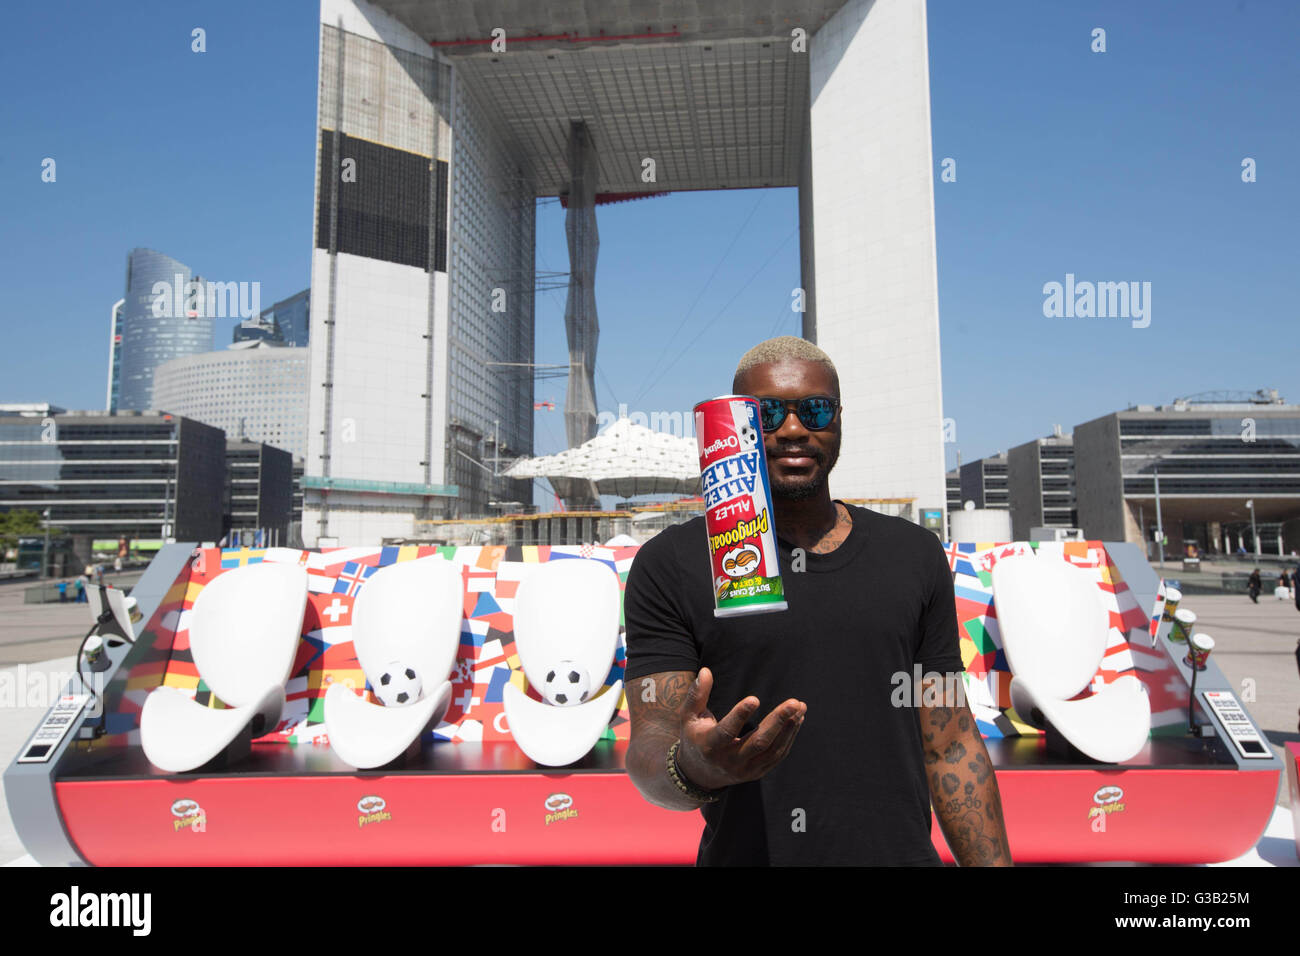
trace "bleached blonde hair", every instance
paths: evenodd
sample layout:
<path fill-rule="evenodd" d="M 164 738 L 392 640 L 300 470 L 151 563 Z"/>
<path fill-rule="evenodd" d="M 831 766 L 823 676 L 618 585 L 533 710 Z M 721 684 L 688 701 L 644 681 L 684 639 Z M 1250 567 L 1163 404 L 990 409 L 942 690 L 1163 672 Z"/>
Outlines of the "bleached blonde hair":
<path fill-rule="evenodd" d="M 741 392 L 741 381 L 746 373 L 755 366 L 766 364 L 776 364 L 792 360 L 809 362 L 819 364 L 826 368 L 834 385 L 835 398 L 839 397 L 839 383 L 837 371 L 829 356 L 816 345 L 802 338 L 786 335 L 762 341 L 750 349 L 741 357 L 733 378 L 733 391 Z"/>

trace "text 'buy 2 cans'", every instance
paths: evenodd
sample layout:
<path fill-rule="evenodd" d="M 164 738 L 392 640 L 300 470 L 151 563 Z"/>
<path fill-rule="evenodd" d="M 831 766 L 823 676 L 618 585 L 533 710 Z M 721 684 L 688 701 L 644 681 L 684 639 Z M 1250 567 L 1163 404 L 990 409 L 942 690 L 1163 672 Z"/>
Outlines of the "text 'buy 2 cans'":
<path fill-rule="evenodd" d="M 751 396 L 722 396 L 694 406 L 695 429 L 699 451 L 707 537 L 711 563 L 716 617 L 723 617 L 787 609 L 779 567 L 769 479 L 760 426 L 758 401 Z"/>

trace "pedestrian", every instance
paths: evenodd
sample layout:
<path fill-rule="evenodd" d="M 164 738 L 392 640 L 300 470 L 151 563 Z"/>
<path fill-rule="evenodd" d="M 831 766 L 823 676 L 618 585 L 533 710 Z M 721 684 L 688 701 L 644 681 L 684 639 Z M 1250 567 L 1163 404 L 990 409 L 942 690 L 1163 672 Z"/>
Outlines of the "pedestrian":
<path fill-rule="evenodd" d="M 114 569 L 115 573 L 120 573 L 122 569 L 122 557 L 120 554 L 115 557 L 114 562 Z"/>
<path fill-rule="evenodd" d="M 65 580 L 61 580 L 57 583 L 57 587 L 59 594 L 59 601 L 66 603 L 68 599 L 67 594 L 68 582 Z"/>
<path fill-rule="evenodd" d="M 1279 586 L 1285 589 L 1289 589 L 1291 582 L 1285 568 L 1283 568 L 1280 573 L 1279 580 Z"/>
<path fill-rule="evenodd" d="M 1258 596 L 1262 587 L 1260 572 L 1256 567 L 1249 577 L 1248 582 L 1248 591 L 1253 603 L 1258 603 Z"/>
<path fill-rule="evenodd" d="M 78 577 L 75 582 L 75 603 L 84 603 L 88 601 L 85 594 L 85 584 L 82 577 Z"/>

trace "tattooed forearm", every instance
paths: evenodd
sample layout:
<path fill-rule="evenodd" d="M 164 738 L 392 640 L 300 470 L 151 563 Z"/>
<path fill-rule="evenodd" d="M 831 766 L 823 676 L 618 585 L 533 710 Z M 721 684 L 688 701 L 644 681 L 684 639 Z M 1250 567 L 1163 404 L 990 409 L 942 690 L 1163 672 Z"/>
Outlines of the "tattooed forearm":
<path fill-rule="evenodd" d="M 1012 862 L 1006 834 L 997 782 L 982 739 L 966 709 L 934 708 L 922 710 L 922 726 L 933 729 L 923 731 L 923 752 L 936 816 L 950 848 L 961 866 L 1010 866 Z"/>
<path fill-rule="evenodd" d="M 631 723 L 629 745 L 624 759 L 628 777 L 649 802 L 668 809 L 683 810 L 697 809 L 699 804 L 684 795 L 668 777 L 666 767 L 667 750 L 678 737 L 680 726 L 679 710 L 696 675 L 685 671 L 655 673 L 629 682 L 626 691 Z"/>
<path fill-rule="evenodd" d="M 687 691 L 695 677 L 687 672 L 667 672 L 632 682 L 646 706 L 645 715 L 660 712 L 668 712 L 675 716 L 686 696 Z"/>

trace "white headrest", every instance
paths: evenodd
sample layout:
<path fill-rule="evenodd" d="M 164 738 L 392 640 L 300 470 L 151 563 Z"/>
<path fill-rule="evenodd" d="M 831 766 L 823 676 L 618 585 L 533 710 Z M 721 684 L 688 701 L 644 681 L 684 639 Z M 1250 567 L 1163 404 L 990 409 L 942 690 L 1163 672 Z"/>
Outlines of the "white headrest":
<path fill-rule="evenodd" d="M 588 559 L 564 558 L 536 565 L 521 581 L 516 593 L 514 612 L 514 630 L 516 649 L 526 677 L 532 686 L 540 688 L 547 670 L 561 660 L 573 660 L 587 671 L 593 692 L 599 690 L 609 673 L 617 650 L 620 596 L 619 578 L 606 563 Z"/>
<path fill-rule="evenodd" d="M 372 685 L 386 664 L 397 661 L 415 668 L 425 688 L 431 690 L 446 678 L 454 663 L 458 649 L 462 614 L 462 578 L 459 566 L 438 555 L 412 561 L 396 563 L 376 570 L 362 585 L 354 604 L 352 616 L 352 637 L 358 661 Z"/>
<path fill-rule="evenodd" d="M 1065 700 L 1085 689 L 1093 678 L 1105 652 L 1108 633 L 1108 614 L 1098 595 L 1096 583 L 1087 572 L 1063 560 L 1048 556 L 1020 555 L 999 559 L 992 569 L 994 603 L 1005 654 L 1013 675 L 1032 684 L 1036 695 Z"/>
<path fill-rule="evenodd" d="M 289 677 L 300 637 L 308 587 L 307 570 L 295 564 L 263 562 L 226 570 L 204 586 L 194 603 L 189 624 L 189 636 L 193 659 L 200 676 L 221 701 L 235 708 L 256 703 L 270 682 L 283 685 Z"/>

